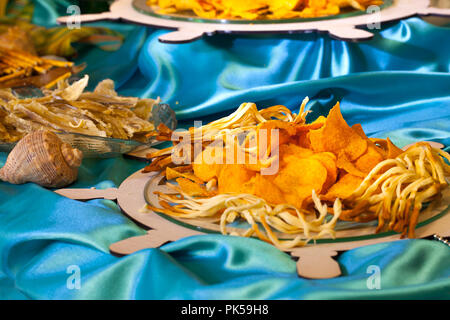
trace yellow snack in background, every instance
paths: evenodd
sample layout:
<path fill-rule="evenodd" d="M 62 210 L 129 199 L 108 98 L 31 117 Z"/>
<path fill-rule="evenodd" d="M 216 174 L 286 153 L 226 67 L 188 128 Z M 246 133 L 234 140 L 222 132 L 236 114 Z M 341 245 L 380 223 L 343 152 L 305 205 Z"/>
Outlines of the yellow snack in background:
<path fill-rule="evenodd" d="M 339 102 L 334 106 L 326 117 L 322 116 L 310 124 L 306 124 L 305 106 L 309 99 L 305 97 L 297 115 L 279 104 L 259 111 L 254 103 L 242 103 L 236 111 L 229 115 L 196 129 L 190 128 L 182 138 L 190 138 L 192 156 L 200 143 L 202 150 L 195 164 L 172 162 L 170 153 L 162 157 L 161 152 L 154 152 L 147 157 L 155 162 L 145 167 L 144 172 L 160 171 L 165 170 L 167 182 L 166 186 L 174 190 L 175 194 L 158 192 L 158 203 L 147 205 L 148 209 L 181 218 L 214 218 L 222 234 L 230 234 L 248 237 L 255 236 L 280 248 L 287 249 L 307 244 L 311 240 L 334 235 L 337 220 L 357 222 L 379 221 L 375 233 L 387 230 L 392 230 L 410 238 L 415 238 L 414 231 L 423 205 L 441 198 L 443 188 L 447 188 L 450 168 L 445 161 L 450 161 L 449 154 L 424 142 L 419 142 L 402 151 L 388 139 L 368 138 L 360 124 L 348 125 L 340 111 Z M 239 162 L 237 157 L 224 157 L 215 147 L 223 146 L 224 151 L 231 150 L 243 152 L 245 159 L 262 156 L 256 163 Z M 258 135 L 263 130 L 276 130 L 278 136 L 267 135 L 265 142 L 261 145 L 252 142 L 264 142 Z M 238 220 L 246 221 L 250 227 L 226 229 L 228 225 Z M 276 232 L 295 235 L 295 238 L 282 239 Z M 269 173 L 264 168 L 275 163 L 276 170 Z M 240 137 L 238 146 L 232 137 Z M 178 185 L 168 182 L 175 179 Z M 334 216 L 330 219 L 325 219 L 329 214 Z M 160 137 L 167 137 L 165 131 Z"/>

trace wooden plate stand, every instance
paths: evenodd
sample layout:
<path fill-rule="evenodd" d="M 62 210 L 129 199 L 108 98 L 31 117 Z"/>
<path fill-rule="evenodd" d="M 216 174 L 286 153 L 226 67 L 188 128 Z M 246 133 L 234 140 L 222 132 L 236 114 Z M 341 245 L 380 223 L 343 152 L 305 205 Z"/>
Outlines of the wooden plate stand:
<path fill-rule="evenodd" d="M 121 255 L 126 255 L 147 248 L 156 248 L 169 241 L 174 241 L 189 236 L 205 234 L 200 227 L 187 227 L 173 222 L 156 213 L 141 210 L 146 206 L 144 191 L 149 180 L 155 177 L 155 173 L 143 173 L 139 170 L 129 177 L 117 188 L 111 188 L 102 190 L 94 189 L 59 189 L 54 192 L 69 198 L 80 200 L 99 199 L 99 198 L 115 200 L 126 215 L 143 225 L 150 228 L 146 235 L 129 238 L 112 244 L 110 248 L 110 252 Z M 391 234 L 368 237 L 367 234 L 372 234 L 374 229 L 370 228 L 337 231 L 337 238 L 344 238 L 365 236 L 365 240 L 349 241 L 339 241 L 328 243 L 308 245 L 300 248 L 296 248 L 289 252 L 294 257 L 298 257 L 297 268 L 299 276 L 315 279 L 331 278 L 341 275 L 341 271 L 337 262 L 333 258 L 338 252 L 368 245 L 391 241 L 402 241 L 398 234 Z M 439 213 L 439 217 L 417 228 L 416 232 L 417 238 L 424 238 L 437 234 L 444 237 L 450 236 L 450 189 L 446 188 L 441 201 L 429 206 L 420 216 L 434 217 Z M 161 185 L 159 190 L 167 192 L 166 186 Z"/>

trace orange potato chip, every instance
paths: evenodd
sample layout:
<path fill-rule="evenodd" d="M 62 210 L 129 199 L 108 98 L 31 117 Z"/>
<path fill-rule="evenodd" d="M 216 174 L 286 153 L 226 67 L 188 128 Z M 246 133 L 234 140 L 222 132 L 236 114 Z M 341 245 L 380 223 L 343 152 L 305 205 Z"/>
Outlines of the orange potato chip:
<path fill-rule="evenodd" d="M 316 120 L 311 123 L 311 126 L 316 126 L 320 128 L 321 127 L 325 124 L 327 119 L 326 117 L 321 115 L 322 116 L 319 116 Z"/>
<path fill-rule="evenodd" d="M 276 11 L 281 9 L 292 10 L 300 9 L 305 3 L 307 1 L 303 0 L 270 0 L 266 2 L 270 5 L 272 11 Z"/>
<path fill-rule="evenodd" d="M 262 198 L 270 204 L 280 204 L 285 203 L 284 195 L 281 191 L 271 180 L 264 176 L 258 174 L 252 178 L 245 185 L 247 192 L 254 195 Z"/>
<path fill-rule="evenodd" d="M 314 151 L 319 152 L 327 151 L 332 152 L 337 155 L 343 151 L 351 161 L 355 160 L 367 150 L 367 141 L 360 136 L 346 123 L 340 111 L 339 103 L 337 103 L 330 111 L 324 126 L 317 130 L 313 130 L 309 132 L 309 136 L 312 148 Z"/>
<path fill-rule="evenodd" d="M 310 131 L 306 131 L 302 132 L 299 132 L 296 136 L 296 144 L 304 148 L 311 149 L 310 135 Z"/>
<path fill-rule="evenodd" d="M 295 137 L 295 140 L 296 144 L 304 148 L 311 149 L 311 144 L 309 135 L 311 130 L 316 130 L 322 128 L 326 121 L 326 118 L 323 116 L 319 116 L 315 121 L 310 124 L 306 125 L 299 125 L 296 127 L 297 133 Z"/>
<path fill-rule="evenodd" d="M 217 178 L 224 162 L 225 152 L 222 148 L 218 147 L 206 147 L 201 153 L 197 155 L 192 166 L 195 175 L 202 180 L 206 182 L 214 178 Z"/>
<path fill-rule="evenodd" d="M 358 134 L 358 135 L 364 139 L 369 139 L 366 135 L 363 129 L 361 124 L 359 123 L 354 124 L 351 128 Z"/>
<path fill-rule="evenodd" d="M 292 143 L 288 143 L 286 144 L 280 145 L 280 150 L 279 148 L 280 156 L 282 159 L 286 156 L 292 155 L 300 158 L 304 158 L 312 156 L 314 153 L 313 151 L 307 148 L 304 148 Z"/>
<path fill-rule="evenodd" d="M 323 187 L 324 190 L 326 190 L 333 185 L 336 181 L 338 173 L 338 169 L 336 165 L 336 157 L 333 153 L 327 152 L 321 152 L 323 153 L 318 153 L 312 156 L 311 158 L 319 160 L 324 167 L 326 168 L 327 172 L 327 177 Z"/>
<path fill-rule="evenodd" d="M 388 153 L 382 148 L 378 146 L 369 139 L 367 141 L 368 145 L 368 149 L 370 147 L 372 147 L 382 156 L 383 160 L 387 159 L 388 157 Z"/>
<path fill-rule="evenodd" d="M 246 163 L 244 164 L 246 169 L 257 172 L 261 172 L 265 169 L 269 170 L 270 166 L 274 166 L 274 168 L 277 168 L 279 164 L 276 164 L 279 160 L 278 156 L 274 156 L 263 160 L 262 162 L 260 159 L 257 159 L 256 163 Z M 273 173 L 276 174 L 276 173 L 277 172 Z"/>
<path fill-rule="evenodd" d="M 305 198 L 302 198 L 298 196 L 296 192 L 292 192 L 294 193 L 285 193 L 284 196 L 286 203 L 294 206 L 297 208 L 303 208 L 304 206 L 304 204 Z"/>
<path fill-rule="evenodd" d="M 277 149 L 281 145 L 287 143 L 291 137 L 296 135 L 296 127 L 294 123 L 277 120 L 269 120 L 271 121 L 264 122 L 257 126 L 257 131 L 258 141 L 261 139 L 267 139 L 267 144 L 266 142 L 267 150 L 259 150 L 259 155 L 262 156 L 266 154 L 269 154 L 269 150 L 273 150 Z M 272 141 L 272 134 L 274 133 L 273 129 L 278 131 L 278 141 Z M 258 148 L 265 144 L 258 143 Z M 260 130 L 266 130 L 263 132 Z"/>
<path fill-rule="evenodd" d="M 348 173 L 353 175 L 356 176 L 364 178 L 366 174 L 356 167 L 354 163 L 350 161 L 346 155 L 342 153 L 338 155 L 336 164 L 338 168 L 343 170 Z"/>
<path fill-rule="evenodd" d="M 368 139 L 379 147 L 383 149 L 383 150 L 387 150 L 387 140 L 379 138 L 370 138 Z"/>
<path fill-rule="evenodd" d="M 385 157 L 389 159 L 395 158 L 405 151 L 403 151 L 403 150 L 394 145 L 390 139 L 388 138 L 384 139 L 376 138 L 370 138 L 369 140 L 376 145 L 381 149 L 385 151 Z"/>
<path fill-rule="evenodd" d="M 248 11 L 257 10 L 266 6 L 266 1 L 262 0 L 226 0 L 226 2 L 227 6 L 232 8 L 235 12 L 241 12 Z"/>
<path fill-rule="evenodd" d="M 296 131 L 299 132 L 314 130 L 320 129 L 325 124 L 326 118 L 322 116 L 320 116 L 320 117 L 310 124 L 301 124 L 296 126 Z"/>
<path fill-rule="evenodd" d="M 245 165 L 241 164 L 224 164 L 220 173 L 218 177 L 218 189 L 219 193 L 240 193 L 245 192 L 246 188 L 244 184 L 257 174 L 253 171 L 246 169 Z"/>
<path fill-rule="evenodd" d="M 160 0 L 160 6 L 162 7 L 175 6 L 175 9 L 178 11 L 183 11 L 190 10 L 193 4 L 191 0 Z"/>
<path fill-rule="evenodd" d="M 390 139 L 388 138 L 386 138 L 387 144 L 387 153 L 388 151 L 387 158 L 391 159 L 394 158 L 395 158 L 404 152 L 403 150 L 394 145 Z"/>
<path fill-rule="evenodd" d="M 357 159 L 355 163 L 355 167 L 361 171 L 367 174 L 379 163 L 384 160 L 386 160 L 384 158 L 377 149 L 377 147 L 370 144 L 368 146 L 367 152 Z"/>
<path fill-rule="evenodd" d="M 202 183 L 204 182 L 200 179 L 194 174 L 187 172 L 180 172 L 172 168 L 168 167 L 166 169 L 166 179 L 169 180 L 175 179 L 181 177 L 185 178 L 198 183 Z"/>
<path fill-rule="evenodd" d="M 384 161 L 385 158 L 386 160 L 386 155 L 387 155 L 386 151 L 382 148 L 376 145 L 372 140 L 373 139 L 368 138 L 363 129 L 361 125 L 362 124 L 357 123 L 352 126 L 352 129 L 359 135 L 366 140 L 368 144 L 368 148 L 372 147 L 380 154 Z M 378 140 L 382 140 L 383 142 L 387 142 L 386 141 L 381 139 L 376 139 Z"/>

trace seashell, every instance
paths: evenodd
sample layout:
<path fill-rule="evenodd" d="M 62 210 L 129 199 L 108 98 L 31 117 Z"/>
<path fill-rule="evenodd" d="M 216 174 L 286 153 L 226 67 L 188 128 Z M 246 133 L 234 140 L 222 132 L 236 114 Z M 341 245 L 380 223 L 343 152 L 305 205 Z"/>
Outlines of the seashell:
<path fill-rule="evenodd" d="M 38 130 L 27 135 L 21 139 L 10 153 L 5 164 L 0 170 L 0 179 L 15 184 L 20 184 L 28 182 L 33 182 L 45 187 L 50 187 L 59 188 L 70 184 L 77 179 L 78 172 L 78 168 L 81 164 L 82 158 L 82 152 L 61 141 L 55 133 L 44 130 Z"/>

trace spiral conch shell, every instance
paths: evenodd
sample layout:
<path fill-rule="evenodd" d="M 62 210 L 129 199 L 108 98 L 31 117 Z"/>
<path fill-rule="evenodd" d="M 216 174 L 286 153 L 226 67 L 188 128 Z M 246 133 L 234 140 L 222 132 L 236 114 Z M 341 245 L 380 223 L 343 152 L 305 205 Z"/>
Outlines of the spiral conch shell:
<path fill-rule="evenodd" d="M 27 135 L 19 141 L 9 155 L 4 166 L 0 170 L 0 179 L 15 184 L 20 184 L 28 182 L 33 182 L 45 187 L 50 187 L 59 188 L 68 185 L 77 179 L 78 172 L 78 168 L 81 164 L 82 158 L 82 151 L 72 148 L 69 144 L 62 142 L 55 133 L 43 130 L 38 130 Z"/>

